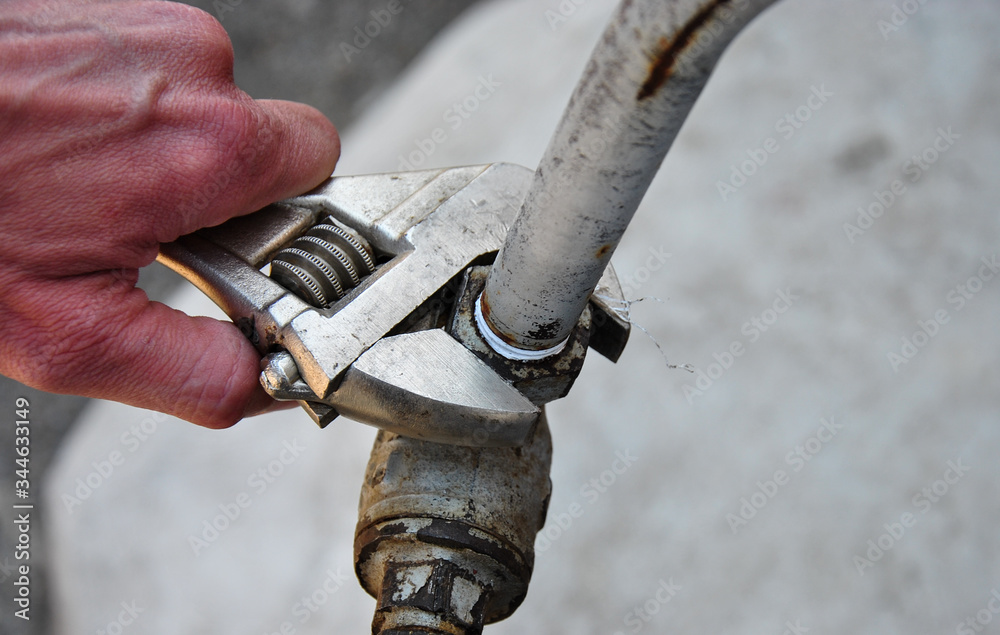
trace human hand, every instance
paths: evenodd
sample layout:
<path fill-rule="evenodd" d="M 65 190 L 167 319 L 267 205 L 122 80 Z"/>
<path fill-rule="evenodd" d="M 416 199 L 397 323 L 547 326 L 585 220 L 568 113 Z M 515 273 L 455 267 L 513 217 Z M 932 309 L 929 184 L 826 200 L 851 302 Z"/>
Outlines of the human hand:
<path fill-rule="evenodd" d="M 186 5 L 158 0 L 2 0 L 0 8 L 0 373 L 42 390 L 109 399 L 166 412 L 210 428 L 224 427 L 274 404 L 258 385 L 259 355 L 234 325 L 207 318 L 193 318 L 154 301 L 135 286 L 139 269 L 155 260 L 159 244 L 310 189 L 331 174 L 341 150 L 335 128 L 321 113 L 305 105 L 279 101 L 254 101 L 233 84 L 231 45 L 222 27 L 209 15 Z"/>

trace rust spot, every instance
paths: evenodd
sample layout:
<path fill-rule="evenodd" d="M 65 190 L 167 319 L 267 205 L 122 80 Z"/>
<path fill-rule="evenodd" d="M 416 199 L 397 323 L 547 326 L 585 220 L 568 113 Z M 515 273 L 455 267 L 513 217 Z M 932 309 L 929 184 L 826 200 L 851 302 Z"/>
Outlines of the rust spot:
<path fill-rule="evenodd" d="M 596 253 L 596 258 L 601 259 L 611 250 L 612 246 L 611 244 L 605 244 L 598 249 Z"/>
<path fill-rule="evenodd" d="M 699 30 L 712 16 L 718 8 L 730 2 L 730 0 L 715 0 L 707 5 L 700 11 L 680 30 L 672 41 L 662 38 L 659 43 L 660 51 L 653 60 L 646 79 L 640 88 L 636 96 L 637 101 L 642 101 L 654 95 L 662 87 L 673 71 L 674 65 L 683 50 L 693 41 Z"/>
<path fill-rule="evenodd" d="M 535 328 L 528 333 L 528 336 L 536 340 L 549 340 L 554 338 L 560 333 L 563 324 L 562 320 L 557 319 L 545 324 L 539 325 L 535 325 Z"/>
<path fill-rule="evenodd" d="M 488 301 L 488 297 L 483 292 L 480 302 L 482 314 L 484 318 L 488 321 L 490 317 L 491 313 L 491 309 Z"/>
<path fill-rule="evenodd" d="M 483 316 L 487 324 L 492 325 L 492 321 L 490 320 L 491 310 L 486 294 L 484 293 L 481 298 L 481 303 L 480 301 Z M 491 332 L 507 344 L 514 347 L 519 347 L 519 344 L 515 338 L 507 334 L 491 328 Z M 478 324 L 476 327 L 478 331 Z"/>

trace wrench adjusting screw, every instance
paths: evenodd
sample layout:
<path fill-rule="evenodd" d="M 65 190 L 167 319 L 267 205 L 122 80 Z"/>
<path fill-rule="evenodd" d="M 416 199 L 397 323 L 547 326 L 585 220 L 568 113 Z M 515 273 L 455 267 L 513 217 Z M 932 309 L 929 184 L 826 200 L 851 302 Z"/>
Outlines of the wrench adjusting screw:
<path fill-rule="evenodd" d="M 355 231 L 328 217 L 324 223 L 317 225 L 295 240 L 287 247 L 277 252 L 271 262 L 271 278 L 313 306 L 325 309 L 341 298 L 375 270 L 374 253 L 369 243 Z"/>

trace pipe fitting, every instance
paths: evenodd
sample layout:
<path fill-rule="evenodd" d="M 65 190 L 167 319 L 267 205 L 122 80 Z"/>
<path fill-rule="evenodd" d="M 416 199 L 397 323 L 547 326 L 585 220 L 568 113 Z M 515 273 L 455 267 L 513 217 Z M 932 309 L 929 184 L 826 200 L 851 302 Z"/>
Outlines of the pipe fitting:
<path fill-rule="evenodd" d="M 361 493 L 359 520 L 355 537 L 355 570 L 364 589 L 378 601 L 372 629 L 373 634 L 442 633 L 461 635 L 481 633 L 483 625 L 507 618 L 523 602 L 533 568 L 535 535 L 544 525 L 550 492 L 551 441 L 544 415 L 530 441 L 519 448 L 473 448 L 422 441 L 382 431 L 376 437 Z"/>

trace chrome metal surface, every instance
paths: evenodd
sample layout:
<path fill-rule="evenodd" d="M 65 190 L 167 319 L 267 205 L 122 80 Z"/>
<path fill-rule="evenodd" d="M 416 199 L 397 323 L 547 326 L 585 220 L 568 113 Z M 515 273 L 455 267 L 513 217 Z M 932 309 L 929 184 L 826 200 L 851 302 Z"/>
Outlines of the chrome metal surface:
<path fill-rule="evenodd" d="M 299 373 L 293 357 L 285 351 L 280 351 L 265 357 L 262 361 L 262 381 L 269 392 L 288 391 L 299 379 Z"/>
<path fill-rule="evenodd" d="M 466 348 L 440 328 L 386 337 L 367 350 L 347 371 L 340 386 L 324 401 L 342 414 L 388 431 L 437 442 L 491 447 L 520 446 L 530 437 L 541 412 L 536 405 Z"/>
<path fill-rule="evenodd" d="M 444 170 L 435 174 L 445 176 L 444 186 L 431 177 L 409 196 L 400 193 L 401 202 L 388 210 L 366 203 L 358 222 L 352 222 L 352 205 L 367 195 L 393 185 L 395 175 L 343 178 L 354 183 L 344 184 L 337 178 L 309 196 L 291 200 L 292 204 L 318 207 L 360 232 L 377 250 L 398 249 L 387 253 L 395 256 L 327 312 L 307 311 L 295 317 L 276 341 L 294 355 L 304 380 L 322 400 L 329 396 L 346 370 L 355 360 L 416 310 L 424 302 L 479 257 L 497 251 L 506 234 L 506 227 L 515 209 L 509 201 L 521 199 L 530 178 L 530 172 L 518 166 L 499 164 L 458 169 L 460 179 Z M 336 195 L 351 184 L 352 198 Z M 375 216 L 379 221 L 374 225 L 362 222 Z"/>
<path fill-rule="evenodd" d="M 482 301 L 486 320 L 500 339 L 517 348 L 533 350 L 548 349 L 561 343 L 575 326 L 635 210 L 725 47 L 746 23 L 775 0 L 638 0 L 622 3 L 597 46 L 537 170 L 529 192 L 492 269 Z"/>
<path fill-rule="evenodd" d="M 271 254 L 303 233 L 317 222 L 318 214 L 316 210 L 276 203 L 268 207 L 269 214 L 254 214 L 242 217 L 235 221 L 216 227 L 200 230 L 197 234 L 240 258 L 255 268 L 263 266 L 268 260 Z"/>

